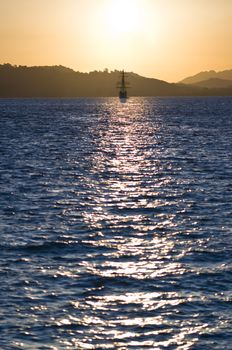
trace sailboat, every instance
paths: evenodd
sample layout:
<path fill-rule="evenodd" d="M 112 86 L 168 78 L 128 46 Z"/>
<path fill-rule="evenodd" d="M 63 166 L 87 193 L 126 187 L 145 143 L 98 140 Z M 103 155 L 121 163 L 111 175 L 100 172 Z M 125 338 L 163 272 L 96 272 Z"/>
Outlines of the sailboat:
<path fill-rule="evenodd" d="M 125 78 L 125 74 L 124 69 L 121 73 L 121 81 L 119 87 L 119 96 L 120 100 L 121 100 L 125 101 L 127 98 L 127 88 Z"/>

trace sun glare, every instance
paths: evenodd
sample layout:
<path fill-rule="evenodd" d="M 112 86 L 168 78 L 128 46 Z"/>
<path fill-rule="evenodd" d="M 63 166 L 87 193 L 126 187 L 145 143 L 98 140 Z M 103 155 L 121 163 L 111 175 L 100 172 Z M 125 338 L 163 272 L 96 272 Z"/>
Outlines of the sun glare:
<path fill-rule="evenodd" d="M 142 6 L 138 0 L 110 0 L 108 5 L 107 16 L 108 27 L 112 34 L 119 35 L 125 33 L 133 33 L 138 32 L 143 24 L 142 12 Z"/>

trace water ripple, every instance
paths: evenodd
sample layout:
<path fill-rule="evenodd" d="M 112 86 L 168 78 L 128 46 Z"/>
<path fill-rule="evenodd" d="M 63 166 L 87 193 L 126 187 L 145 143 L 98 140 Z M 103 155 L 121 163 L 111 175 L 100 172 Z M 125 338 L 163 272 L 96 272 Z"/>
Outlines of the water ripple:
<path fill-rule="evenodd" d="M 232 98 L 131 98 L 123 105 L 115 98 L 109 99 L 45 100 L 1 100 L 0 175 L 1 196 L 0 219 L 1 236 L 0 251 L 1 306 L 0 321 L 0 347 L 5 350 L 20 349 L 66 350 L 71 349 L 126 349 L 231 350 L 232 297 L 231 254 L 232 194 L 231 190 L 232 162 Z"/>

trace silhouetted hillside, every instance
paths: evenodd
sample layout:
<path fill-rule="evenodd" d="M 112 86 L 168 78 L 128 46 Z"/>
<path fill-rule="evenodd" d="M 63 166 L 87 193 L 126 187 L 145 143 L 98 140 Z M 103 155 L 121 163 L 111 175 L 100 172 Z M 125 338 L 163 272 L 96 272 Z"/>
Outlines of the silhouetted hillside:
<path fill-rule="evenodd" d="M 228 70 L 217 72 L 213 70 L 209 71 L 201 72 L 193 76 L 183 79 L 180 83 L 187 84 L 193 84 L 197 83 L 211 79 L 215 79 L 232 80 L 232 70 Z"/>
<path fill-rule="evenodd" d="M 198 82 L 192 85 L 204 88 L 212 89 L 213 88 L 225 88 L 232 87 L 232 80 L 228 80 L 216 78 L 212 78 L 210 79 Z"/>
<path fill-rule="evenodd" d="M 15 66 L 8 64 L 0 65 L 0 97 L 83 97 L 118 96 L 117 86 L 120 76 L 120 71 L 108 72 L 107 68 L 104 72 L 95 71 L 88 73 L 75 72 L 71 69 L 61 66 L 47 66 L 37 67 Z M 232 95 L 232 88 L 220 89 L 209 89 L 190 85 L 180 84 L 171 84 L 161 80 L 146 78 L 133 73 L 127 73 L 127 79 L 131 87 L 129 90 L 129 96 L 188 96 L 195 95 L 199 96 L 208 95 Z"/>

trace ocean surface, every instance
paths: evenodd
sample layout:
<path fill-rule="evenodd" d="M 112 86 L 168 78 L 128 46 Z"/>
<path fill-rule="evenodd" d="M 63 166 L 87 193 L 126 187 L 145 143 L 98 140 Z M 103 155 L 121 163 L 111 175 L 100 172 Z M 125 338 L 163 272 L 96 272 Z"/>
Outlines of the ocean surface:
<path fill-rule="evenodd" d="M 130 98 L 125 104 L 114 98 L 90 99 L 57 99 L 0 100 L 0 350 L 138 349 L 195 350 L 232 350 L 232 98 L 197 98 Z"/>

